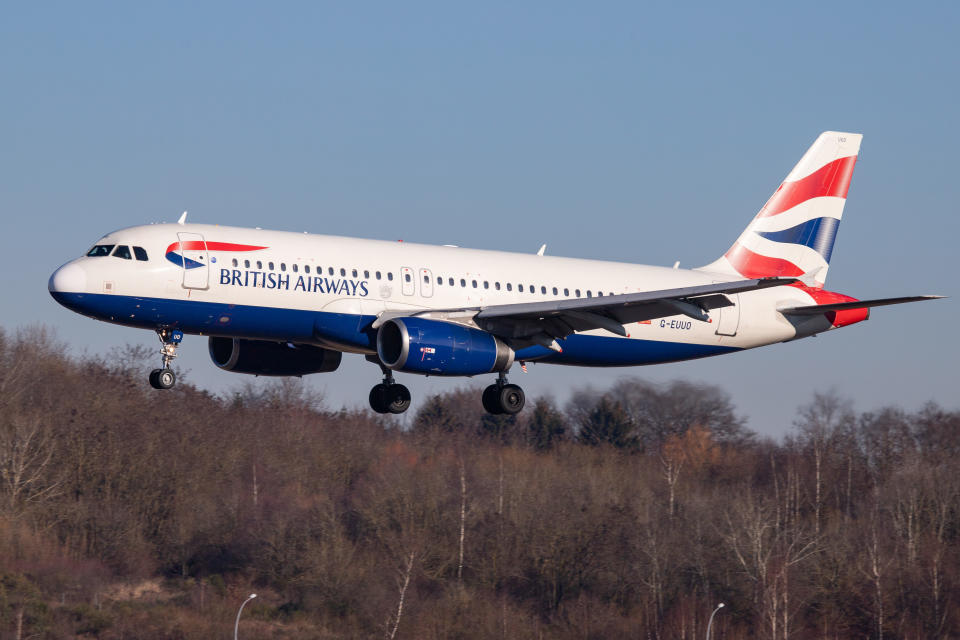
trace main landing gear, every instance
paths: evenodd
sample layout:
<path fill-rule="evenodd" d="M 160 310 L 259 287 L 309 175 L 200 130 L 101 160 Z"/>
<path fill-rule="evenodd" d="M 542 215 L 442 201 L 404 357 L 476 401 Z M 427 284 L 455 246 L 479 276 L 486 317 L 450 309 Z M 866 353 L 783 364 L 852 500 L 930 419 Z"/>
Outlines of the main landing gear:
<path fill-rule="evenodd" d="M 497 382 L 489 386 L 483 391 L 482 400 L 484 409 L 491 414 L 500 414 L 513 415 L 519 413 L 525 405 L 525 394 L 520 386 L 508 383 L 504 373 L 500 372 Z"/>
<path fill-rule="evenodd" d="M 176 381 L 176 377 L 174 373 L 170 368 L 170 364 L 177 354 L 176 353 L 177 346 L 182 342 L 183 336 L 183 332 L 179 330 L 174 330 L 167 328 L 157 329 L 157 335 L 161 342 L 162 368 L 153 370 L 149 376 L 149 381 L 152 387 L 156 389 L 169 389 L 175 386 Z"/>
<path fill-rule="evenodd" d="M 371 407 L 375 412 L 383 414 L 387 413 L 402 414 L 408 409 L 411 403 L 411 395 L 408 389 L 404 385 L 396 383 L 389 369 L 383 368 L 384 378 L 383 382 L 374 386 L 371 390 L 369 396 L 369 402 Z"/>

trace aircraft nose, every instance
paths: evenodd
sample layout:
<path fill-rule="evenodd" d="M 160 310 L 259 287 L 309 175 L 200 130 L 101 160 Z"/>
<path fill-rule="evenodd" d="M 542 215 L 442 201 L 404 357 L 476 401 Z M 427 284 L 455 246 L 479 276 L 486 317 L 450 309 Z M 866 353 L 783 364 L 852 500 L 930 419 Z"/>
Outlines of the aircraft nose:
<path fill-rule="evenodd" d="M 53 273 L 50 278 L 48 284 L 48 288 L 51 294 L 58 293 L 83 293 L 86 291 L 87 277 L 85 270 L 73 261 L 62 266 Z"/>

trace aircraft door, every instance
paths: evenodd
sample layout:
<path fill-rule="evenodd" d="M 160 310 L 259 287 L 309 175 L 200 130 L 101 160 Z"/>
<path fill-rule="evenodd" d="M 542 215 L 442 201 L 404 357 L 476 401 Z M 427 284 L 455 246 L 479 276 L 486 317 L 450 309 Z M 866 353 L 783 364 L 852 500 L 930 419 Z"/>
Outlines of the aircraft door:
<path fill-rule="evenodd" d="M 400 274 L 403 295 L 408 296 L 414 295 L 415 291 L 415 286 L 414 271 L 408 267 L 401 267 Z"/>
<path fill-rule="evenodd" d="M 420 280 L 421 294 L 424 297 L 431 297 L 433 292 L 433 278 L 430 270 L 421 268 L 419 271 Z"/>
<path fill-rule="evenodd" d="M 725 294 L 733 304 L 733 306 L 719 308 L 719 322 L 717 323 L 716 334 L 726 336 L 735 336 L 737 332 L 740 317 L 739 294 Z"/>
<path fill-rule="evenodd" d="M 201 234 L 186 232 L 178 233 L 181 262 L 183 270 L 183 287 L 190 289 L 209 289 L 209 256 L 204 238 Z"/>

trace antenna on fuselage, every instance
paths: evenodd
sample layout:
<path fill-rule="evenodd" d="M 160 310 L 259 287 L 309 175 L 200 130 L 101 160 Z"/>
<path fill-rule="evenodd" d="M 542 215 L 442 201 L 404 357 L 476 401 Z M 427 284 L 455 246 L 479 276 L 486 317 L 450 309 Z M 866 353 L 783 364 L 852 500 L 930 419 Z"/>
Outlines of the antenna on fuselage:
<path fill-rule="evenodd" d="M 546 244 L 542 244 L 538 251 L 536 255 L 541 256 L 543 256 L 545 252 L 546 246 Z"/>
<path fill-rule="evenodd" d="M 178 224 L 180 225 L 184 225 L 187 217 L 188 212 L 186 211 L 185 210 L 178 220 Z"/>

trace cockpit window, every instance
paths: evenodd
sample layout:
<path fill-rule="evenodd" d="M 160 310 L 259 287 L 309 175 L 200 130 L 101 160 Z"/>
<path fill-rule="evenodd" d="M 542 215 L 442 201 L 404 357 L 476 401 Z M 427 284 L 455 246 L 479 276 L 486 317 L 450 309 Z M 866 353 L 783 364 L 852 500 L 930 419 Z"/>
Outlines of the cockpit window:
<path fill-rule="evenodd" d="M 138 246 L 134 246 L 133 251 L 135 256 L 138 261 L 148 261 L 148 256 L 146 250 Z"/>
<path fill-rule="evenodd" d="M 128 260 L 133 259 L 128 245 L 119 245 L 115 250 L 112 255 L 116 257 L 122 258 Z"/>
<path fill-rule="evenodd" d="M 115 245 L 97 245 L 93 247 L 88 251 L 87 256 L 90 257 L 100 257 L 109 256 Z"/>

